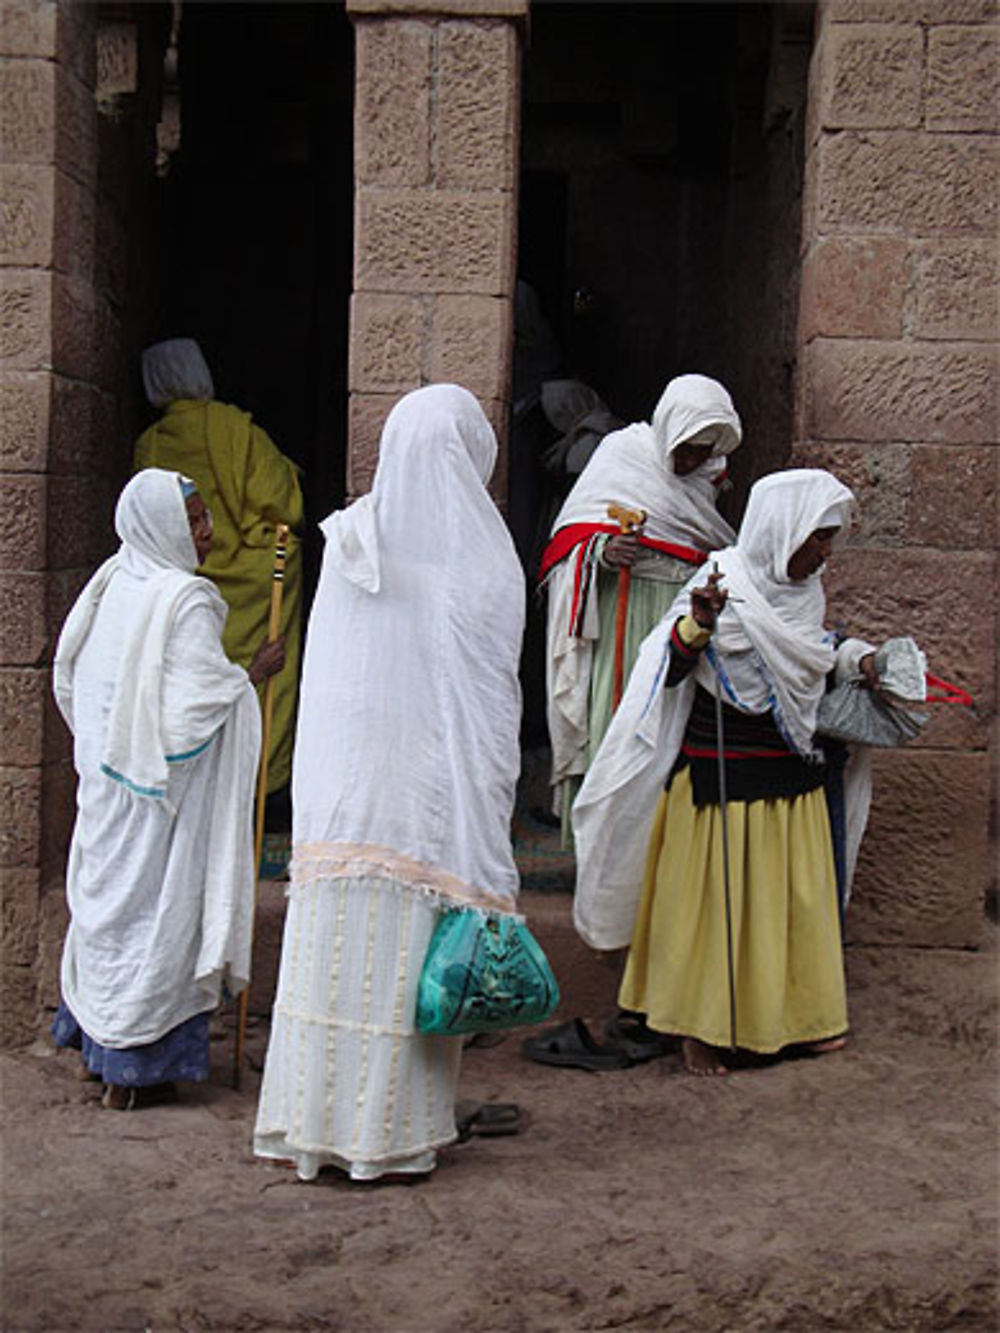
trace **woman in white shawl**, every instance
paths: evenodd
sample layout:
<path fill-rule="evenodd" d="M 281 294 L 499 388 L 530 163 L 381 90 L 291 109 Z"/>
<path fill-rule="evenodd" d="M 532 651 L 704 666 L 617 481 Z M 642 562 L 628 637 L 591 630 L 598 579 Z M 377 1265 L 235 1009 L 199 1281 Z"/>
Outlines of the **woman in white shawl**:
<path fill-rule="evenodd" d="M 580 868 L 574 914 L 578 930 L 595 948 L 614 949 L 632 941 L 619 997 L 622 1007 L 645 1016 L 651 1030 L 682 1036 L 685 1064 L 694 1073 L 725 1073 L 721 1047 L 770 1054 L 799 1043 L 818 1053 L 843 1046 L 847 1021 L 833 852 L 823 785 L 823 754 L 814 741 L 816 710 L 831 671 L 874 673 L 871 645 L 850 639 L 837 648 L 823 626 L 822 568 L 834 537 L 846 528 L 854 501 L 850 491 L 826 471 L 792 469 L 766 477 L 753 487 L 737 543 L 713 555 L 715 573 L 695 576 L 645 643 L 618 713 L 580 791 L 573 813 Z M 715 697 L 722 691 L 730 897 L 726 907 Z"/>
<path fill-rule="evenodd" d="M 564 813 L 564 832 L 568 834 L 568 809 L 611 720 L 619 570 L 631 568 L 624 638 L 624 680 L 628 678 L 642 642 L 707 552 L 731 542 L 734 532 L 716 510 L 717 489 L 725 474 L 725 457 L 741 443 L 741 423 L 724 386 L 702 375 L 683 375 L 669 382 L 649 423 L 634 423 L 607 436 L 596 449 L 557 517 L 539 574 L 547 582 L 549 599 L 547 643 L 547 711 L 556 809 Z M 646 520 L 636 535 L 624 536 L 608 512 L 611 504 L 646 513 Z"/>
<path fill-rule="evenodd" d="M 211 583 L 193 573 L 212 541 L 211 518 L 192 482 L 175 472 L 150 468 L 134 476 L 120 496 L 114 519 L 122 547 L 92 576 L 69 614 L 56 649 L 53 684 L 58 705 L 73 734 L 78 785 L 77 812 L 67 867 L 67 894 L 71 918 L 61 965 L 62 1003 L 52 1030 L 58 1044 L 81 1047 L 87 1070 L 105 1083 L 104 1105 L 125 1110 L 136 1104 L 138 1090 L 208 1077 L 208 1015 L 218 1002 L 222 980 L 235 992 L 248 978 L 253 891 L 252 800 L 259 745 L 259 710 L 253 683 L 281 668 L 282 644 L 260 648 L 248 673 L 225 658 L 221 643 L 226 606 Z"/>
<path fill-rule="evenodd" d="M 475 904 L 511 912 L 519 883 L 509 837 L 518 764 L 520 697 L 517 674 L 524 615 L 523 577 L 510 535 L 486 488 L 497 455 L 494 433 L 476 399 L 461 387 L 437 384 L 412 392 L 396 403 L 384 427 L 373 491 L 323 522 L 326 552 L 308 629 L 293 772 L 293 860 L 279 977 L 255 1134 L 255 1153 L 293 1161 L 305 1181 L 329 1163 L 361 1180 L 431 1171 L 439 1148 L 456 1138 L 454 1106 L 461 1039 L 421 1035 L 415 1029 L 416 990 L 426 950 L 442 905 Z"/>

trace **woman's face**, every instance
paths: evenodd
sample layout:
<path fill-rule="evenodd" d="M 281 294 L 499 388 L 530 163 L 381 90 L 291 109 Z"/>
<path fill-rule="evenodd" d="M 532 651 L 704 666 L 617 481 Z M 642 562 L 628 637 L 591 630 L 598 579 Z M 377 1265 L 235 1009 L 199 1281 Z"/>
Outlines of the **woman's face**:
<path fill-rule="evenodd" d="M 199 565 L 203 563 L 212 547 L 213 527 L 211 513 L 198 493 L 194 492 L 186 498 L 185 503 L 190 529 L 197 553 Z"/>
<path fill-rule="evenodd" d="M 712 457 L 712 443 L 702 444 L 692 440 L 683 442 L 673 450 L 672 456 L 675 475 L 682 477 L 690 475 L 703 465 Z"/>
<path fill-rule="evenodd" d="M 839 531 L 839 527 L 834 526 L 816 529 L 788 560 L 787 573 L 789 579 L 796 582 L 804 580 L 819 570 L 829 558 L 833 541 Z"/>

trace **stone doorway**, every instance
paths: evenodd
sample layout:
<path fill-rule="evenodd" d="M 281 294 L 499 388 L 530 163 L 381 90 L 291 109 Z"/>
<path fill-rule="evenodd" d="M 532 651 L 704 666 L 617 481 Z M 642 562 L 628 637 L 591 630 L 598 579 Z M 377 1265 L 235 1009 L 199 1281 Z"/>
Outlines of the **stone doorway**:
<path fill-rule="evenodd" d="M 347 315 L 352 263 L 353 33 L 342 4 L 185 4 L 179 35 L 180 146 L 164 180 L 163 268 L 168 280 L 156 336 L 189 335 L 199 339 L 213 372 L 218 396 L 251 412 L 284 453 L 301 465 L 308 517 L 305 549 L 307 606 L 321 555 L 317 523 L 344 500 L 347 438 Z"/>

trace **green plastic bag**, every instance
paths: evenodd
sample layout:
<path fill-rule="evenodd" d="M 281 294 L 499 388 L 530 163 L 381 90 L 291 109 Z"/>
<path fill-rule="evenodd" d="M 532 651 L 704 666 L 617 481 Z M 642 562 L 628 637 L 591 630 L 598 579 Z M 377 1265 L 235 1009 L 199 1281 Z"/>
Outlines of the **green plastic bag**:
<path fill-rule="evenodd" d="M 545 955 L 526 925 L 514 918 L 460 908 L 447 910 L 439 921 L 429 945 L 418 987 L 416 1026 L 422 1033 L 452 1035 L 493 1031 L 539 1022 L 550 1016 L 560 999 L 556 981 Z"/>

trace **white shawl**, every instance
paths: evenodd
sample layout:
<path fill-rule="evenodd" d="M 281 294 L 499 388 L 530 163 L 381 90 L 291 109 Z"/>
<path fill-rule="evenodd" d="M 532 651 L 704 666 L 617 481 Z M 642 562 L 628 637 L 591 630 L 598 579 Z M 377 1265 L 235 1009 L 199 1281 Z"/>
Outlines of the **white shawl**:
<path fill-rule="evenodd" d="M 453 899 L 511 907 L 519 884 L 509 837 L 519 763 L 520 697 L 518 667 L 524 618 L 524 580 L 509 533 L 485 486 L 497 456 L 494 433 L 474 396 L 455 385 L 434 385 L 415 391 L 397 402 L 385 425 L 372 492 L 322 523 L 327 546 L 306 640 L 293 777 L 293 882 L 377 872 Z"/>
<path fill-rule="evenodd" d="M 115 524 L 123 546 L 87 583 L 65 623 L 56 651 L 54 685 L 57 702 L 74 736 L 74 756 L 79 779 L 78 810 L 66 876 L 71 921 L 63 956 L 62 991 L 70 1009 L 89 1037 L 113 1049 L 145 1044 L 217 1002 L 220 979 L 228 970 L 233 990 L 248 979 L 253 887 L 251 809 L 259 742 L 259 708 L 246 672 L 226 660 L 220 645 L 226 609 L 214 586 L 193 574 L 197 559 L 177 473 L 149 468 L 131 479 L 118 502 Z"/>
<path fill-rule="evenodd" d="M 718 476 L 725 467 L 724 457 L 740 444 L 742 425 L 724 386 L 702 375 L 684 375 L 669 382 L 655 410 L 652 425 L 637 422 L 606 437 L 597 448 L 558 515 L 551 534 L 575 524 L 609 524 L 608 507 L 612 503 L 646 511 L 645 536 L 705 552 L 730 544 L 734 531 L 716 510 Z M 594 644 L 601 636 L 595 579 L 582 610 L 582 635 L 570 633 L 576 574 L 576 560 L 563 558 L 548 578 L 547 685 L 549 735 L 553 751 L 552 784 L 585 770 L 589 736 L 589 692 Z M 715 434 L 711 459 L 687 477 L 677 477 L 670 457 L 680 444 L 711 428 Z"/>
<path fill-rule="evenodd" d="M 654 808 L 682 741 L 697 681 L 714 695 L 719 687 L 713 660 L 719 665 L 725 701 L 753 714 L 771 710 L 789 745 L 805 757 L 811 756 L 816 710 L 836 654 L 822 623 L 825 608 L 820 571 L 795 584 L 787 576 L 787 560 L 819 526 L 847 526 L 853 502 L 851 492 L 827 472 L 803 468 L 772 474 L 754 485 L 736 546 L 712 554 L 731 596 L 718 622 L 711 649 L 703 654 L 694 673 L 675 688 L 664 689 L 670 654 L 670 631 L 677 618 L 690 610 L 690 590 L 705 583 L 705 567 L 691 578 L 661 622 L 644 641 L 620 705 L 584 781 L 572 811 L 578 868 L 574 915 L 577 930 L 594 948 L 613 949 L 628 945 L 634 925 Z M 839 650 L 855 660 L 866 647 L 851 639 Z"/>

